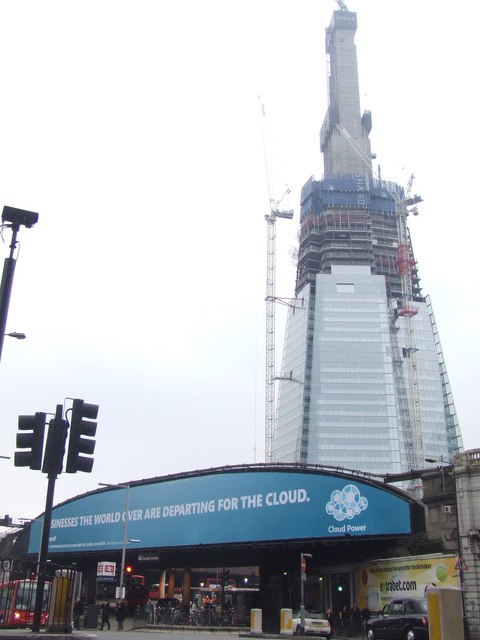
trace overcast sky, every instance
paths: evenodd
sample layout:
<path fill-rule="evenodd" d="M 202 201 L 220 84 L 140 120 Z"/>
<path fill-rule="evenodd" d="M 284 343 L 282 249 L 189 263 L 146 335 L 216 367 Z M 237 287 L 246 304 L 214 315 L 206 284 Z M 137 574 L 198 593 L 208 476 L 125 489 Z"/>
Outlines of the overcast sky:
<path fill-rule="evenodd" d="M 33 0 L 0 1 L 0 204 L 38 211 L 39 223 L 32 229 L 23 228 L 6 331 L 25 331 L 24 342 L 6 338 L 0 368 L 0 455 L 13 455 L 18 415 L 50 411 L 76 397 L 100 405 L 93 474 L 61 475 L 56 484 L 55 503 L 97 487 L 98 482 L 113 483 L 215 466 L 264 461 L 264 377 L 267 184 L 261 130 L 260 101 L 265 105 L 265 125 L 272 195 L 279 198 L 288 183 L 294 220 L 277 222 L 277 296 L 294 296 L 295 268 L 290 257 L 299 225 L 299 191 L 310 175 L 322 176 L 319 132 L 328 103 L 324 35 L 336 3 L 332 0 Z M 431 294 L 466 448 L 479 448 L 477 402 L 480 359 L 478 333 L 478 176 L 478 3 L 405 0 L 350 0 L 347 7 L 358 14 L 357 46 L 362 108 L 373 111 L 372 146 L 384 178 L 403 184 L 415 173 L 414 191 L 424 196 L 419 216 L 409 222 L 424 293 Z M 42 473 L 13 467 L 13 460 L 0 460 L 2 484 L 0 516 L 31 517 L 43 511 L 47 479 Z M 277 372 L 280 366 L 285 311 L 277 309 Z M 0 249 L 1 260 L 8 256 L 11 233 L 6 229 Z"/>

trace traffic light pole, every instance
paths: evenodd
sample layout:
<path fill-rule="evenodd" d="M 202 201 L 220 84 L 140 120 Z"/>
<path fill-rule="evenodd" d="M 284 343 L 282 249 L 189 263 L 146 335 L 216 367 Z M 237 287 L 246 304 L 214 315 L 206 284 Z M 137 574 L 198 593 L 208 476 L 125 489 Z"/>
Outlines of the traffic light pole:
<path fill-rule="evenodd" d="M 32 628 L 32 632 L 40 632 L 41 616 L 44 593 L 44 589 L 46 580 L 45 572 L 51 526 L 51 521 L 54 495 L 55 483 L 57 476 L 57 470 L 52 464 L 48 474 L 48 482 L 46 499 L 41 538 L 40 547 L 37 564 L 37 583 Z M 63 424 L 63 405 L 57 405 L 55 417 L 55 426 Z"/>
<path fill-rule="evenodd" d="M 48 485 L 37 566 L 37 579 L 32 628 L 35 633 L 40 631 L 46 576 L 46 567 L 50 534 L 56 476 L 62 473 L 66 442 L 69 425 L 67 420 L 63 418 L 63 405 L 57 405 L 54 419 L 50 420 L 45 454 L 43 448 L 46 414 L 41 412 L 27 416 L 19 416 L 17 443 L 18 448 L 28 451 L 15 451 L 15 466 L 23 467 L 28 466 L 34 470 L 40 470 L 48 476 Z M 93 454 L 95 446 L 94 436 L 98 424 L 91 419 L 97 417 L 98 406 L 86 403 L 79 399 L 73 399 L 72 419 L 66 470 L 70 474 L 78 471 L 91 472 L 94 459 L 80 454 Z M 126 532 L 128 517 L 128 495 L 129 487 L 127 484 L 127 499 L 124 530 L 121 585 L 123 586 L 123 574 L 125 558 Z M 4 289 L 2 281 L 2 297 Z M 23 212 L 27 215 L 37 215 Z"/>
<path fill-rule="evenodd" d="M 118 485 L 123 486 L 126 490 L 126 498 L 125 511 L 124 526 L 123 537 L 122 552 L 121 561 L 120 584 L 120 598 L 125 598 L 125 567 L 126 553 L 127 537 L 128 519 L 129 501 L 130 485 Z"/>
<path fill-rule="evenodd" d="M 312 558 L 312 555 L 308 553 L 300 553 L 300 617 L 301 635 L 304 636 L 305 634 L 305 617 L 304 594 L 304 584 L 306 581 L 306 558 Z"/>

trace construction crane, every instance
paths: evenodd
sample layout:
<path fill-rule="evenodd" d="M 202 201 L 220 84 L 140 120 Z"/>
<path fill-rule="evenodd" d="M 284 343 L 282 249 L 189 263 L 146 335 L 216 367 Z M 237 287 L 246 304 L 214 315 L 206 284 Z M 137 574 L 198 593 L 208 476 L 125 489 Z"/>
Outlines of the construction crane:
<path fill-rule="evenodd" d="M 372 171 L 371 158 L 364 151 L 345 127 L 337 124 L 336 127 L 355 151 L 367 168 L 389 193 L 392 197 L 395 203 L 397 226 L 397 233 L 399 240 L 397 252 L 397 265 L 401 283 L 401 300 L 397 315 L 404 318 L 405 336 L 405 347 L 403 351 L 403 361 L 408 360 L 408 376 L 410 392 L 410 401 L 407 413 L 403 411 L 402 425 L 404 432 L 407 459 L 411 469 L 420 469 L 423 465 L 423 431 L 418 377 L 417 356 L 417 349 L 415 345 L 414 318 L 419 309 L 413 305 L 413 272 L 415 264 L 407 221 L 410 212 L 414 215 L 419 215 L 416 205 L 423 200 L 419 195 L 410 196 L 414 175 L 411 175 L 403 195 L 390 187 L 389 183 L 384 181 Z M 400 368 L 399 376 L 403 376 L 403 369 L 399 358 Z M 401 390 L 396 390 L 401 396 Z"/>
<path fill-rule="evenodd" d="M 418 313 L 418 308 L 413 305 L 413 270 L 415 264 L 407 221 L 409 213 L 409 207 L 413 207 L 423 200 L 419 195 L 410 196 L 414 177 L 412 173 L 406 188 L 404 198 L 397 196 L 396 201 L 397 227 L 399 242 L 397 253 L 398 270 L 401 281 L 402 300 L 398 315 L 404 318 L 405 324 L 405 344 L 404 355 L 408 362 L 411 397 L 411 433 L 413 442 L 412 463 L 412 469 L 419 469 L 423 467 L 424 458 L 423 443 L 423 433 L 419 387 L 418 381 L 417 350 L 415 343 L 414 318 Z"/>
<path fill-rule="evenodd" d="M 269 203 L 269 213 L 264 216 L 267 223 L 267 257 L 266 280 L 266 342 L 265 365 L 265 459 L 266 463 L 273 462 L 274 456 L 275 416 L 275 311 L 276 296 L 275 291 L 276 267 L 276 219 L 292 219 L 294 214 L 293 210 L 282 210 L 280 207 L 283 200 L 291 192 L 288 187 L 280 199 L 276 200 L 272 197 L 265 127 L 265 106 L 261 104 L 262 137 L 266 174 Z"/>

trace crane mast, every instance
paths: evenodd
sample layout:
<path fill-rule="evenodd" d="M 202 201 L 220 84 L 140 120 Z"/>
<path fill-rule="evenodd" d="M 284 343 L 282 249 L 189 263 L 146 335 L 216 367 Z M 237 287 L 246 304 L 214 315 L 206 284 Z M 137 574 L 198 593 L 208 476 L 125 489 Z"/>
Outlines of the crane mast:
<path fill-rule="evenodd" d="M 276 265 L 276 219 L 272 211 L 265 218 L 267 225 L 267 260 L 266 283 L 266 336 L 265 369 L 265 462 L 272 462 L 274 457 L 275 415 L 275 287 Z"/>
<path fill-rule="evenodd" d="M 404 354 L 408 363 L 411 404 L 411 431 L 413 443 L 412 462 L 412 469 L 421 469 L 424 461 L 423 434 L 420 397 L 418 380 L 417 349 L 415 344 L 414 318 L 418 313 L 418 308 L 413 305 L 413 286 L 412 277 L 415 264 L 407 221 L 409 212 L 408 208 L 422 201 L 421 197 L 417 195 L 410 197 L 411 188 L 414 177 L 412 173 L 405 191 L 405 195 L 402 199 L 396 198 L 397 227 L 399 240 L 397 257 L 398 270 L 401 281 L 402 300 L 398 315 L 404 318 L 405 336 L 405 349 Z"/>
<path fill-rule="evenodd" d="M 264 215 L 267 225 L 267 256 L 266 279 L 266 340 L 265 363 L 265 461 L 269 463 L 274 461 L 275 411 L 275 312 L 276 294 L 275 288 L 276 270 L 276 218 L 293 219 L 294 210 L 280 210 L 280 203 L 291 190 L 287 188 L 281 199 L 277 201 L 272 197 L 264 122 L 265 118 L 265 110 L 263 104 L 261 104 L 262 137 L 269 203 L 269 213 Z"/>
<path fill-rule="evenodd" d="M 280 201 L 271 201 L 270 213 L 264 216 L 267 223 L 267 265 L 266 288 L 266 348 L 265 371 L 265 462 L 273 462 L 274 458 L 275 414 L 275 307 L 277 299 L 275 293 L 276 261 L 276 222 L 277 218 L 293 219 L 293 210 L 279 210 Z M 284 195 L 288 194 L 291 190 L 287 189 Z"/>

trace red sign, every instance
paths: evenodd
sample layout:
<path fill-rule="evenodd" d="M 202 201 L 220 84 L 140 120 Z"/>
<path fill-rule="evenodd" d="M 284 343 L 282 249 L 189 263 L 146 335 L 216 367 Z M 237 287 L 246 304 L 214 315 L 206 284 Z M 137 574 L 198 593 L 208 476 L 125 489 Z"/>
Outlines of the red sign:
<path fill-rule="evenodd" d="M 116 570 L 116 563 L 112 562 L 98 562 L 97 565 L 97 577 L 114 577 Z"/>
<path fill-rule="evenodd" d="M 462 556 L 459 556 L 456 564 L 455 567 L 456 570 L 463 571 L 468 570 L 468 568 Z"/>

